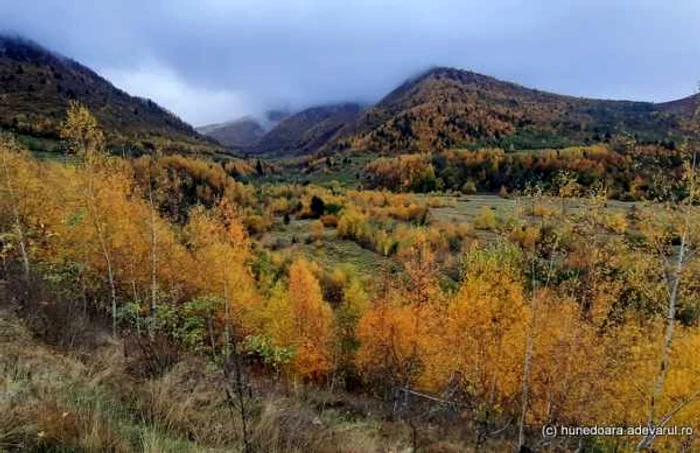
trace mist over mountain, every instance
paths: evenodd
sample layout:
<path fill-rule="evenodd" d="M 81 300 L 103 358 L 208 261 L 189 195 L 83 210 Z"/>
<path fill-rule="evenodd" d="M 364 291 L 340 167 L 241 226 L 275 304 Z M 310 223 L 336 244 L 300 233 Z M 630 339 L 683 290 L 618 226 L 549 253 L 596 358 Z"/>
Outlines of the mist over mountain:
<path fill-rule="evenodd" d="M 241 147 L 248 146 L 256 142 L 267 132 L 255 118 L 247 116 L 229 122 L 207 125 L 196 128 L 198 132 L 213 138 L 224 145 L 232 147 Z"/>
<path fill-rule="evenodd" d="M 197 127 L 197 131 L 216 140 L 220 143 L 227 146 L 235 148 L 246 148 L 256 144 L 264 135 L 272 129 L 283 119 L 290 115 L 289 110 L 285 109 L 277 109 L 275 110 L 270 110 L 259 116 L 246 116 L 229 121 Z"/>
<path fill-rule="evenodd" d="M 91 69 L 69 58 L 53 52 L 28 39 L 10 35 L 0 35 L 0 127 L 28 135 L 51 138 L 57 138 L 69 101 L 76 100 L 84 104 L 94 113 L 107 133 L 108 140 L 112 143 L 122 143 L 140 146 L 153 146 L 182 148 L 189 146 L 212 146 L 213 142 L 207 139 L 174 114 L 149 99 L 132 96 L 117 88 Z"/>
<path fill-rule="evenodd" d="M 3 37 L 0 41 L 0 92 L 3 102 L 0 112 L 0 126 L 22 134 L 56 138 L 66 107 L 70 100 L 78 100 L 94 111 L 112 143 L 130 144 L 142 148 L 182 149 L 199 146 L 215 146 L 217 142 L 240 154 L 301 155 L 322 152 L 329 153 L 350 149 L 399 153 L 479 146 L 494 146 L 506 149 L 533 149 L 595 143 L 624 133 L 642 141 L 672 142 L 680 136 L 687 120 L 694 112 L 698 95 L 662 103 L 592 99 L 544 92 L 470 71 L 445 67 L 436 67 L 408 79 L 373 105 L 350 102 L 313 106 L 291 113 L 288 108 L 269 110 L 260 115 L 194 128 L 151 100 L 132 96 L 114 87 L 110 82 L 82 64 L 57 54 L 23 38 Z"/>
<path fill-rule="evenodd" d="M 194 126 L 221 123 L 287 104 L 294 112 L 311 106 L 350 101 L 375 103 L 408 76 L 433 65 L 468 69 L 543 90 L 577 96 L 662 102 L 680 98 L 692 92 L 700 76 L 700 41 L 697 36 L 700 11 L 697 1 L 681 1 L 670 4 L 634 0 L 557 2 L 550 0 L 534 4 L 511 0 L 480 2 L 457 0 L 364 2 L 351 9 L 344 3 L 303 0 L 297 2 L 240 0 L 235 2 L 139 1 L 101 2 L 45 0 L 0 1 L 0 30 L 13 30 L 90 67 L 128 93 L 150 98 Z"/>
<path fill-rule="evenodd" d="M 427 151 L 478 145 L 518 149 L 532 149 L 594 143 L 619 134 L 628 134 L 642 141 L 674 140 L 682 131 L 684 122 L 692 115 L 698 100 L 698 94 L 675 101 L 662 103 L 593 99 L 562 95 L 524 87 L 520 85 L 469 71 L 452 68 L 438 67 L 408 80 L 366 111 L 351 124 L 347 124 L 326 147 L 332 149 L 368 149 L 380 151 Z"/>
<path fill-rule="evenodd" d="M 336 136 L 337 132 L 349 124 L 353 123 L 362 109 L 362 105 L 357 103 L 342 103 L 336 104 L 319 106 L 308 108 L 282 119 L 279 124 L 262 137 L 249 151 L 253 153 L 269 153 L 290 155 L 301 154 L 310 154 L 319 150 Z"/>

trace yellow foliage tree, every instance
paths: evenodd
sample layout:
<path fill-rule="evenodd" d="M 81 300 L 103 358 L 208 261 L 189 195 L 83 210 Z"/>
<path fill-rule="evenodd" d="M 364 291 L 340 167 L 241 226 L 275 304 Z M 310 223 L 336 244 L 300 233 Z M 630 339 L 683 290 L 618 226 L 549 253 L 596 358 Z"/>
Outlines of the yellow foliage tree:
<path fill-rule="evenodd" d="M 73 152 L 84 157 L 90 154 L 101 150 L 104 146 L 105 142 L 104 135 L 100 128 L 96 119 L 90 112 L 87 107 L 76 101 L 70 101 L 67 111 L 67 116 L 62 126 L 60 133 L 61 138 L 67 141 L 69 145 L 69 149 Z"/>
<path fill-rule="evenodd" d="M 294 351 L 294 357 L 291 364 L 290 374 L 303 379 L 320 379 L 334 368 L 334 320 L 331 308 L 323 299 L 318 281 L 311 271 L 309 263 L 299 259 L 290 265 L 286 293 L 279 288 L 274 291 L 266 310 L 266 332 L 278 346 L 291 347 Z"/>
<path fill-rule="evenodd" d="M 206 210 L 201 207 L 195 208 L 190 214 L 185 230 L 188 244 L 192 252 L 195 268 L 201 270 L 194 273 L 192 269 L 187 271 L 187 276 L 200 294 L 216 295 L 225 301 L 224 313 L 220 314 L 226 328 L 224 346 L 228 352 L 231 340 L 238 340 L 253 328 L 253 312 L 258 300 L 256 288 L 247 263 L 250 257 L 249 243 L 244 230 L 232 206 L 223 202 L 216 210 Z"/>

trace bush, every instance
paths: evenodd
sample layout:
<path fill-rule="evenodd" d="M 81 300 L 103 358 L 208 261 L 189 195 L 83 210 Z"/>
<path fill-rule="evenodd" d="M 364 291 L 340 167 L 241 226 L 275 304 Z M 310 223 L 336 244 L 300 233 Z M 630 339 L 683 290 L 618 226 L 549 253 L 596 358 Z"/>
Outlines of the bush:
<path fill-rule="evenodd" d="M 340 239 L 357 239 L 363 236 L 368 229 L 367 217 L 363 214 L 357 211 L 352 210 L 343 213 L 338 222 L 337 227 L 337 233 Z"/>
<path fill-rule="evenodd" d="M 326 214 L 321 217 L 320 220 L 323 224 L 326 227 L 330 227 L 334 228 L 337 227 L 338 223 L 338 218 L 336 215 L 332 214 Z"/>
<path fill-rule="evenodd" d="M 474 194 L 478 191 L 476 185 L 473 180 L 467 180 L 469 181 L 465 182 L 461 189 L 462 193 L 468 195 Z"/>
<path fill-rule="evenodd" d="M 498 221 L 494 212 L 492 208 L 485 206 L 479 209 L 479 211 L 474 221 L 474 226 L 476 229 L 487 230 L 492 230 L 496 228 Z"/>
<path fill-rule="evenodd" d="M 318 196 L 314 195 L 311 200 L 310 206 L 312 218 L 319 218 L 324 214 L 325 210 L 325 204 L 323 200 Z"/>
<path fill-rule="evenodd" d="M 629 226 L 628 221 L 624 213 L 619 212 L 607 215 L 603 218 L 605 227 L 611 231 L 620 234 L 625 233 Z"/>
<path fill-rule="evenodd" d="M 532 209 L 532 215 L 537 217 L 550 218 L 556 216 L 556 211 L 554 208 L 546 206 L 542 204 L 535 204 Z"/>
<path fill-rule="evenodd" d="M 513 241 L 519 243 L 522 247 L 526 249 L 530 249 L 534 248 L 535 244 L 540 240 L 541 233 L 539 228 L 534 226 L 517 226 L 510 232 L 509 238 Z"/>
<path fill-rule="evenodd" d="M 310 227 L 311 237 L 316 241 L 320 241 L 324 236 L 325 231 L 325 227 L 324 223 L 320 220 L 316 220 L 311 223 Z"/>

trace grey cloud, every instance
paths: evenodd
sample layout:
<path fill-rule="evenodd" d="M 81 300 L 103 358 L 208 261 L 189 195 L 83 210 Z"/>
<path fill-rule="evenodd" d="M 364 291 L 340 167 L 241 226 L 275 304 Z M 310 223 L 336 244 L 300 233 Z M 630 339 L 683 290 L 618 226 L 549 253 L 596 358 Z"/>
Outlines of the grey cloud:
<path fill-rule="evenodd" d="M 123 88 L 135 94 L 151 97 L 195 124 L 220 121 L 282 105 L 298 108 L 311 104 L 347 100 L 374 101 L 410 75 L 432 65 L 447 65 L 470 69 L 537 88 L 584 96 L 660 101 L 689 95 L 700 78 L 700 1 L 606 0 L 473 1 L 469 0 L 398 1 L 222 0 L 118 1 L 0 0 L 0 29 L 13 30 L 91 66 Z"/>

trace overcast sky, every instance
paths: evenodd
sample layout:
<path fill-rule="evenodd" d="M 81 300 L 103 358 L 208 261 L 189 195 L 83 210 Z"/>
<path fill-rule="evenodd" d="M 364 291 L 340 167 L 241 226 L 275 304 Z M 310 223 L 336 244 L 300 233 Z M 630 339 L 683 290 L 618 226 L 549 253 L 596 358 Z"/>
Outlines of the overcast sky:
<path fill-rule="evenodd" d="M 469 69 L 532 87 L 568 94 L 606 98 L 664 101 L 692 94 L 700 77 L 700 0 L 486 0 L 407 0 L 385 1 L 357 0 L 135 0 L 114 1 L 80 0 L 0 0 L 0 31 L 14 31 L 89 66 L 129 93 L 152 98 L 194 125 L 223 121 L 277 107 L 301 108 L 313 104 L 340 101 L 375 101 L 409 76 L 436 64 Z"/>

